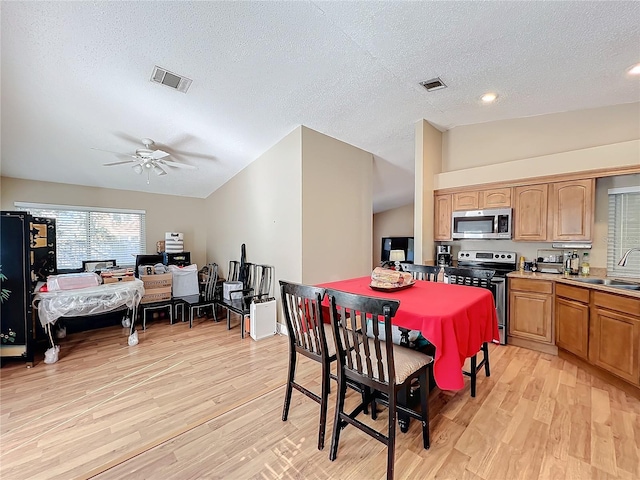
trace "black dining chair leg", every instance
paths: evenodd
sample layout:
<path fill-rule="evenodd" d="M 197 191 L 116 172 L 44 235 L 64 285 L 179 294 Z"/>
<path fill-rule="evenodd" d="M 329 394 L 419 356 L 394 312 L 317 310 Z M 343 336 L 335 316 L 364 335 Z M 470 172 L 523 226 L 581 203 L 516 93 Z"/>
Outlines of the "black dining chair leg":
<path fill-rule="evenodd" d="M 318 449 L 322 450 L 324 447 L 328 401 L 330 376 L 329 375 L 329 365 L 323 362 L 322 365 L 322 380 L 320 411 L 320 419 L 318 439 Z"/>
<path fill-rule="evenodd" d="M 489 352 L 488 349 L 489 347 L 488 342 L 484 342 L 482 347 L 483 353 L 485 372 L 485 374 L 488 378 L 490 375 Z"/>
<path fill-rule="evenodd" d="M 230 330 L 231 328 L 231 321 L 230 317 L 231 313 L 229 309 L 227 309 L 227 330 Z"/>
<path fill-rule="evenodd" d="M 396 400 L 395 395 L 389 395 L 389 417 L 388 430 L 387 451 L 388 455 L 387 462 L 387 480 L 393 480 L 394 475 L 395 443 L 395 439 L 397 415 Z"/>
<path fill-rule="evenodd" d="M 296 366 L 296 354 L 294 349 L 290 352 L 288 374 L 288 378 L 286 387 L 284 404 L 282 418 L 283 422 L 287 420 L 291 399 Z"/>
<path fill-rule="evenodd" d="M 346 383 L 340 380 L 338 376 L 337 402 L 333 427 L 332 439 L 329 458 L 332 462 L 336 459 L 341 429 L 347 424 L 340 417 L 344 409 L 344 405 L 346 393 Z"/>
<path fill-rule="evenodd" d="M 471 397 L 475 397 L 476 396 L 477 362 L 477 355 L 473 355 L 470 360 L 471 360 L 470 376 L 471 380 Z"/>
<path fill-rule="evenodd" d="M 423 446 L 426 450 L 430 448 L 429 416 L 428 400 L 430 384 L 429 383 L 429 373 L 425 370 L 419 376 L 420 399 L 421 403 L 422 424 L 423 438 Z"/>
<path fill-rule="evenodd" d="M 402 406 L 407 406 L 408 391 L 411 385 L 409 384 L 397 391 L 397 403 Z M 401 412 L 398 415 L 398 421 L 400 428 L 401 432 L 405 433 L 408 431 L 410 423 L 410 416 Z"/>

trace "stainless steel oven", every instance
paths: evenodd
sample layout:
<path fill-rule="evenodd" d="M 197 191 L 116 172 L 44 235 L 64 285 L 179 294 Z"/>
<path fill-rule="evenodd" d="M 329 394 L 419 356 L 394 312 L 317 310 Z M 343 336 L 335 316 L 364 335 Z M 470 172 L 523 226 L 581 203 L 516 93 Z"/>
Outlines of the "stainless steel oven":
<path fill-rule="evenodd" d="M 495 274 L 492 280 L 493 291 L 497 314 L 500 337 L 500 344 L 506 344 L 508 325 L 508 308 L 507 273 L 517 270 L 517 256 L 516 252 L 495 251 L 460 251 L 457 256 L 458 260 L 458 267 L 463 268 L 488 269 L 495 270 Z"/>

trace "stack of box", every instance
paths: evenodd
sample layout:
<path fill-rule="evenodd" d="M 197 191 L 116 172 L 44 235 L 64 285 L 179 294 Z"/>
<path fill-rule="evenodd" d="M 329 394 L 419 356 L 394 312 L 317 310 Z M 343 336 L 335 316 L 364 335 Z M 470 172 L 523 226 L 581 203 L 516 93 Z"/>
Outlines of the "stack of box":
<path fill-rule="evenodd" d="M 171 272 L 166 274 L 160 274 L 140 275 L 140 279 L 144 282 L 145 294 L 141 300 L 141 304 L 152 303 L 171 299 L 172 283 L 172 276 Z"/>
<path fill-rule="evenodd" d="M 101 271 L 100 275 L 104 284 L 115 283 L 123 281 L 134 281 L 134 268 L 109 268 Z"/>
<path fill-rule="evenodd" d="M 166 232 L 165 235 L 165 245 L 164 245 L 166 253 L 182 253 L 184 250 L 184 240 L 183 233 L 173 232 Z"/>

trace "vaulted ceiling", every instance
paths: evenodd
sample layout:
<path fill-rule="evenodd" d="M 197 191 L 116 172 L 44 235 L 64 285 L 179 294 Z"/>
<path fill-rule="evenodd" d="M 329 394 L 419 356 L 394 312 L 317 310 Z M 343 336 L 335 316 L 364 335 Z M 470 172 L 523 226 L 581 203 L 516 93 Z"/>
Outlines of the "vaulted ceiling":
<path fill-rule="evenodd" d="M 422 117 L 443 130 L 462 125 L 640 101 L 640 83 L 624 74 L 627 68 L 640 61 L 640 2 L 391 2 L 284 1 L 278 2 L 1 2 L 1 107 L 1 164 L 3 176 L 205 198 L 301 123 L 375 154 L 374 212 L 409 203 L 413 200 L 414 126 Z M 170 161 L 192 165 L 198 170 L 167 167 L 169 175 L 136 175 L 129 164 L 106 167 L 102 164 L 131 159 L 92 148 L 134 155 L 144 137 L 155 140 L 155 147 L 170 153 Z M 194 81 L 186 94 L 149 81 L 155 64 Z M 449 88 L 426 92 L 418 83 L 439 75 Z M 478 98 L 488 90 L 499 93 L 498 102 L 484 106 Z"/>

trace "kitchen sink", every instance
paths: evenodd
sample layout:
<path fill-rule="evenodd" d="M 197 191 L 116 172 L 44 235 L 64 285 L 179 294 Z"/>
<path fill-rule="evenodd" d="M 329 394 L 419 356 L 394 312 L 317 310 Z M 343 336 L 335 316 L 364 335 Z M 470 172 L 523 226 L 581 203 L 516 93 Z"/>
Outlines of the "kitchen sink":
<path fill-rule="evenodd" d="M 579 282 L 592 284 L 603 285 L 615 288 L 619 288 L 633 290 L 640 290 L 640 284 L 626 281 L 622 280 L 611 279 L 593 278 L 575 278 L 571 280 Z"/>

